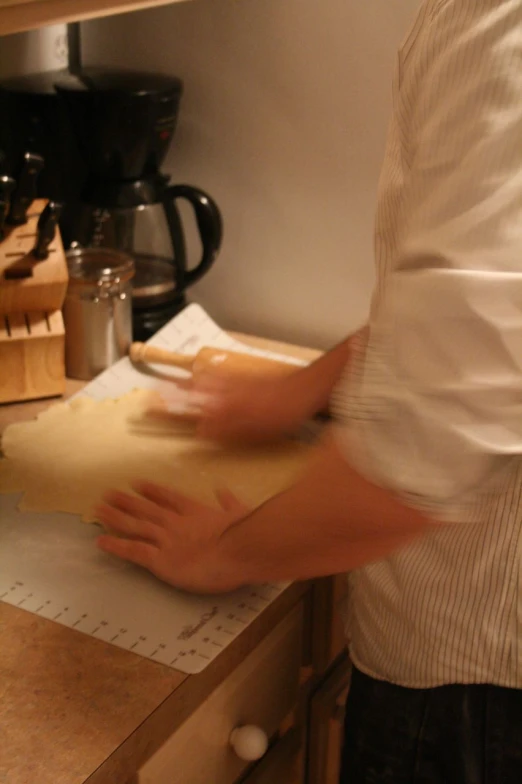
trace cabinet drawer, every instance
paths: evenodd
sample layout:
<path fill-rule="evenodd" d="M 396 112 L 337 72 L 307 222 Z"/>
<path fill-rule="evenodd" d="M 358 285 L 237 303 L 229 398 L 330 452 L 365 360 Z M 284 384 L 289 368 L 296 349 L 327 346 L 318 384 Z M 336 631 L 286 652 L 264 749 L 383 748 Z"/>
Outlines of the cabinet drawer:
<path fill-rule="evenodd" d="M 297 700 L 299 685 L 299 673 L 302 653 L 303 606 L 302 601 L 287 617 L 283 619 L 227 678 L 140 770 L 137 777 L 138 784 L 232 784 L 246 769 L 250 763 L 241 760 L 229 746 L 231 732 L 240 725 L 251 724 L 261 727 L 269 737 L 274 734 Z"/>

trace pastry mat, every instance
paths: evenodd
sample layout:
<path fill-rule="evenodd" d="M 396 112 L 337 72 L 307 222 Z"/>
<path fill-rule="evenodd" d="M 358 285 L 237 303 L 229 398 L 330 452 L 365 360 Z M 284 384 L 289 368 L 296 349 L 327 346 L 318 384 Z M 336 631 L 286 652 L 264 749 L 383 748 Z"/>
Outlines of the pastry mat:
<path fill-rule="evenodd" d="M 98 526 L 82 523 L 78 517 L 59 513 L 26 513 L 15 509 L 20 497 L 0 495 L 0 600 L 189 674 L 200 672 L 284 590 L 286 584 L 271 584 L 241 589 L 231 594 L 201 597 L 187 594 L 165 585 L 143 570 L 117 560 L 95 549 L 94 540 L 99 534 Z M 204 344 L 288 361 L 288 357 L 252 348 L 236 341 L 220 329 L 199 305 L 191 304 L 150 339 L 151 344 L 175 351 L 194 355 Z M 125 357 L 91 382 L 80 392 L 97 400 L 119 397 L 137 387 L 147 388 L 157 386 L 155 375 L 139 372 Z M 157 371 L 179 377 L 187 375 L 182 371 L 158 366 Z"/>

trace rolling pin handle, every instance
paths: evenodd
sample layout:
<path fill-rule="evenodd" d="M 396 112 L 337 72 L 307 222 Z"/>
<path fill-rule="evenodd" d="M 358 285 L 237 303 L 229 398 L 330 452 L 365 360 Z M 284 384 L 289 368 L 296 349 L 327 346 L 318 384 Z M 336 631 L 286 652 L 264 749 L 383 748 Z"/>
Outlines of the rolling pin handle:
<path fill-rule="evenodd" d="M 151 363 L 162 364 L 182 368 L 191 371 L 195 357 L 187 355 L 175 353 L 152 345 L 140 342 L 135 342 L 130 345 L 129 356 L 133 363 Z"/>
<path fill-rule="evenodd" d="M 139 363 L 145 361 L 144 356 L 146 349 L 146 344 L 139 342 L 135 342 L 131 344 L 129 355 L 132 362 Z"/>

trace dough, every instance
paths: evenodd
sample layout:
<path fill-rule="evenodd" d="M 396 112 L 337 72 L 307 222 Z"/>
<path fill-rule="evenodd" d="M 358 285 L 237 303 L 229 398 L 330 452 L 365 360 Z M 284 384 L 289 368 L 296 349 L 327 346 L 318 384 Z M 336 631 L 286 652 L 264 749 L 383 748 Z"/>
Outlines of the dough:
<path fill-rule="evenodd" d="M 219 485 L 226 486 L 247 504 L 257 505 L 291 484 L 306 464 L 310 448 L 293 441 L 259 447 L 221 447 L 196 439 L 190 430 L 168 418 L 154 417 L 148 414 L 153 393 L 143 390 L 135 390 L 119 399 L 95 401 L 87 397 L 76 398 L 70 402 L 53 405 L 34 421 L 10 425 L 3 434 L 2 447 L 5 459 L 0 460 L 0 493 L 24 493 L 18 508 L 23 511 L 66 512 L 80 515 L 85 522 L 94 522 L 93 508 L 108 488 L 129 490 L 132 480 L 145 479 L 174 488 L 200 500 L 215 503 L 214 488 Z"/>

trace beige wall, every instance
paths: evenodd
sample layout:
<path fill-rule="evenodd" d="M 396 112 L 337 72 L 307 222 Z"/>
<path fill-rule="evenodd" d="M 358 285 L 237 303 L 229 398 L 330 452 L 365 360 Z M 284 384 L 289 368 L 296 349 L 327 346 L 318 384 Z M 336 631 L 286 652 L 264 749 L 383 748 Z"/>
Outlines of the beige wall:
<path fill-rule="evenodd" d="M 155 10 L 130 14 L 83 25 L 84 47 L 88 61 L 174 73 L 186 82 L 179 124 L 168 166 L 174 180 L 195 183 L 211 192 L 223 211 L 226 232 L 223 250 L 213 270 L 191 293 L 222 325 L 326 347 L 364 320 L 373 278 L 372 235 L 375 194 L 389 111 L 391 74 L 396 47 L 419 0 L 195 0 Z"/>

